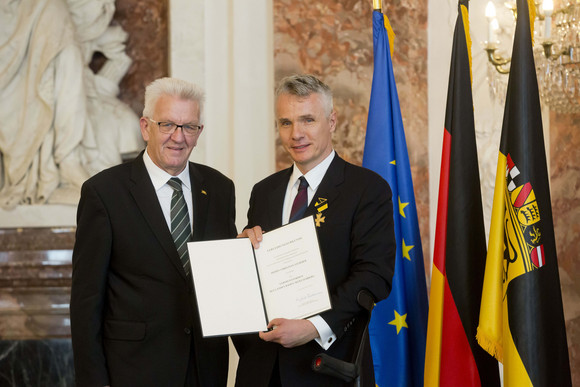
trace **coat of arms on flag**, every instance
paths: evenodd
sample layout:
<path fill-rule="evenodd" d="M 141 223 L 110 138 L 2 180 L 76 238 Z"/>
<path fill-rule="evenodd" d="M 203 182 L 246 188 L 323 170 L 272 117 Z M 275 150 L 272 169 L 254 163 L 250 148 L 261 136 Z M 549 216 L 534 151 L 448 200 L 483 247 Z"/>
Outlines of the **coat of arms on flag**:
<path fill-rule="evenodd" d="M 506 164 L 506 186 L 505 193 L 506 197 L 505 226 L 506 230 L 505 237 L 505 245 L 508 252 L 504 257 L 504 294 L 508 284 L 513 278 L 539 268 L 543 266 L 545 262 L 542 241 L 540 209 L 532 186 L 530 182 L 523 182 L 519 185 L 517 181 L 523 178 L 509 153 Z"/>

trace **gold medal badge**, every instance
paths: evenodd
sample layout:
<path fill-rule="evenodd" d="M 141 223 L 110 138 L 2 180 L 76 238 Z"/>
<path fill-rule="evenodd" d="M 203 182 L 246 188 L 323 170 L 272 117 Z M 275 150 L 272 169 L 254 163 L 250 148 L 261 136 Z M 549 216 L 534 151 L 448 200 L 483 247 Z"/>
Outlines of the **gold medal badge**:
<path fill-rule="evenodd" d="M 316 227 L 321 227 L 321 224 L 325 222 L 325 216 L 323 216 L 323 211 L 325 211 L 328 207 L 328 203 L 326 198 L 321 198 L 319 197 L 315 203 L 315 207 L 317 211 L 317 213 L 315 219 Z"/>

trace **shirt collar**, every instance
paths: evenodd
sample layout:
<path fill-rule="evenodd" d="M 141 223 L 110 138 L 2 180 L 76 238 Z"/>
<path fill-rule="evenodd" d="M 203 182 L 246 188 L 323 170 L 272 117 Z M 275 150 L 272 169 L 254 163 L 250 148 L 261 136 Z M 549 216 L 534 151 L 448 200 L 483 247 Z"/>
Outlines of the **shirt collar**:
<path fill-rule="evenodd" d="M 321 162 L 319 164 L 303 175 L 294 162 L 293 171 L 290 180 L 292 183 L 292 185 L 296 184 L 298 180 L 301 176 L 304 176 L 308 183 L 309 188 L 310 188 L 314 191 L 316 191 L 328 169 L 331 163 L 334 158 L 335 152 L 333 149 L 330 154 Z"/>
<path fill-rule="evenodd" d="M 156 191 L 166 184 L 169 179 L 173 177 L 177 177 L 181 180 L 182 184 L 186 188 L 191 191 L 191 187 L 189 169 L 189 163 L 187 163 L 183 171 L 177 176 L 173 176 L 157 166 L 152 160 L 148 154 L 147 150 L 146 148 L 144 152 L 143 159 L 144 163 L 151 180 Z"/>

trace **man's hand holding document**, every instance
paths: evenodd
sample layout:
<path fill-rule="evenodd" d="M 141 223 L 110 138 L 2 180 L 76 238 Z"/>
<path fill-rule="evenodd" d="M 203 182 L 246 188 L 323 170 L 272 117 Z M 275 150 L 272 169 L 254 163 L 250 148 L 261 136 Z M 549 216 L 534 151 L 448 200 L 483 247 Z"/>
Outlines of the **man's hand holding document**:
<path fill-rule="evenodd" d="M 193 278 L 204 337 L 213 336 L 239 334 L 266 330 L 269 321 L 275 318 L 300 319 L 313 316 L 331 308 L 330 300 L 313 218 L 308 217 L 263 234 L 259 249 L 254 249 L 249 239 L 243 238 L 212 241 L 192 242 L 188 243 Z"/>

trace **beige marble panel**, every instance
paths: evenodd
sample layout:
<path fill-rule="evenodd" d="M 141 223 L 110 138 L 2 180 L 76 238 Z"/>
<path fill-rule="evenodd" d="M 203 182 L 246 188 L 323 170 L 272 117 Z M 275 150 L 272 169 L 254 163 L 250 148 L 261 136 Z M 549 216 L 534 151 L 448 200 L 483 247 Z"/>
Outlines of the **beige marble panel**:
<path fill-rule="evenodd" d="M 335 106 L 338 116 L 338 127 L 334 139 L 335 148 L 342 157 L 351 162 L 360 165 L 362 161 L 373 67 L 372 0 L 321 1 L 291 0 L 274 0 L 274 53 L 276 81 L 292 73 L 312 73 L 320 77 L 333 89 Z M 424 256 L 428 274 L 429 260 L 428 168 L 427 117 L 427 0 L 408 2 L 385 3 L 384 7 L 396 35 L 393 63 L 407 140 L 419 217 Z M 291 161 L 277 140 L 277 170 L 290 165 Z"/>

